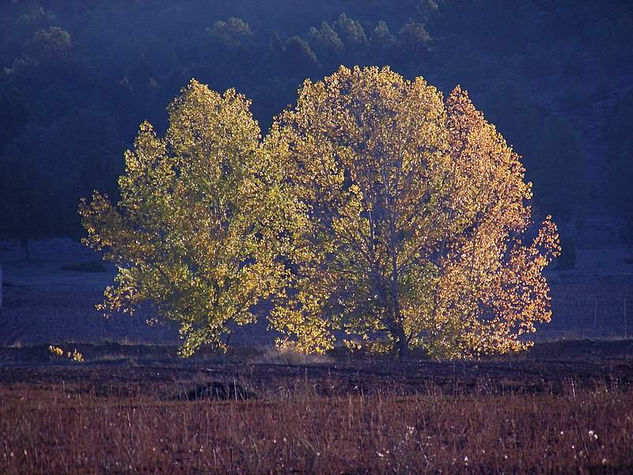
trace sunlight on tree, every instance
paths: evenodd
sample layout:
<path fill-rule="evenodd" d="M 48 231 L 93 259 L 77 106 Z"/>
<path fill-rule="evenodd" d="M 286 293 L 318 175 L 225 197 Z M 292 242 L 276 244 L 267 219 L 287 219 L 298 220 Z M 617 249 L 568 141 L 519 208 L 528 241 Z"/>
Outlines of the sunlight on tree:
<path fill-rule="evenodd" d="M 316 84 L 306 79 L 294 109 L 285 111 L 275 122 L 265 145 L 281 164 L 297 198 L 308 208 L 309 221 L 294 248 L 294 293 L 270 315 L 273 327 L 285 335 L 280 344 L 292 343 L 305 352 L 321 352 L 333 347 L 337 330 L 348 334 L 347 344 L 382 351 L 396 349 L 402 357 L 412 348 L 420 348 L 432 357 L 446 358 L 523 349 L 530 344 L 521 335 L 535 331 L 534 323 L 550 321 L 549 288 L 541 270 L 559 253 L 557 229 L 548 217 L 536 230 L 531 222 L 531 184 L 525 182 L 520 158 L 474 107 L 465 92 L 457 87 L 444 103 L 441 94 L 421 78 L 409 82 L 387 68 L 343 68 Z"/>
<path fill-rule="evenodd" d="M 159 138 L 148 122 L 141 124 L 133 149 L 125 154 L 125 173 L 119 179 L 121 200 L 114 206 L 105 195 L 95 192 L 91 203 L 82 200 L 80 211 L 88 237 L 83 241 L 92 248 L 103 252 L 105 259 L 115 263 L 118 269 L 114 285 L 105 289 L 105 302 L 97 307 L 106 312 L 132 313 L 145 303 L 151 303 L 157 319 L 166 319 L 178 322 L 184 343 L 181 353 L 189 357 L 202 343 L 226 348 L 226 337 L 236 326 L 254 322 L 257 317 L 253 309 L 255 305 L 277 294 L 282 295 L 288 272 L 277 256 L 292 238 L 287 226 L 303 214 L 292 209 L 293 203 L 286 201 L 280 176 L 259 144 L 260 131 L 249 110 L 249 101 L 231 89 L 221 95 L 193 80 L 169 106 L 169 127 L 164 138 Z"/>
<path fill-rule="evenodd" d="M 80 212 L 88 235 L 85 242 L 119 267 L 114 286 L 106 288 L 102 311 L 131 313 L 149 302 L 157 317 L 178 322 L 184 342 L 182 355 L 190 355 L 204 343 L 226 349 L 227 337 L 237 326 L 255 322 L 266 306 L 271 327 L 282 334 L 277 344 L 310 353 L 330 350 L 343 333 L 346 346 L 405 355 L 416 347 L 432 358 L 452 358 L 524 349 L 531 344 L 523 335 L 535 331 L 535 323 L 550 321 L 549 287 L 542 271 L 560 251 L 557 229 L 548 216 L 540 226 L 534 226 L 530 204 L 532 193 L 518 155 L 474 107 L 465 91 L 458 87 L 444 100 L 440 92 L 419 77 L 410 82 L 388 68 L 342 68 L 320 82 L 305 81 L 295 107 L 280 114 L 263 143 L 246 99 L 231 89 L 221 95 L 193 80 L 169 106 L 169 127 L 164 138 L 158 137 L 149 123 L 142 123 L 133 149 L 125 154 L 126 170 L 119 180 L 121 199 L 116 206 L 96 191 L 91 202 L 82 201 Z"/>

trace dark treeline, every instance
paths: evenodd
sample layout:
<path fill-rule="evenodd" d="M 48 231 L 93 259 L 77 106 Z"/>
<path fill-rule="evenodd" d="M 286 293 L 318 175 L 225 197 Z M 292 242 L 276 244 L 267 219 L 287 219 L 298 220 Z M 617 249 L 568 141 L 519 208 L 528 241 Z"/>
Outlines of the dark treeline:
<path fill-rule="evenodd" d="M 86 1 L 80 0 L 12 0 L 0 13 L 0 235 L 23 240 L 50 235 L 78 235 L 80 228 L 76 211 L 79 198 L 99 189 L 116 196 L 116 178 L 122 170 L 122 151 L 130 145 L 140 121 L 148 119 L 160 129 L 166 124 L 165 104 L 193 77 L 219 91 L 233 86 L 253 100 L 252 110 L 265 131 L 275 115 L 295 99 L 297 89 L 305 77 L 319 79 L 341 65 L 388 65 L 409 78 L 420 75 L 446 92 L 458 83 L 469 90 L 476 104 L 522 155 L 535 191 L 537 208 L 566 226 L 588 209 L 626 214 L 633 210 L 633 53 L 633 4 L 627 0 L 534 0 L 528 1 L 470 0 L 324 0 L 316 3 L 303 0 L 138 0 Z"/>

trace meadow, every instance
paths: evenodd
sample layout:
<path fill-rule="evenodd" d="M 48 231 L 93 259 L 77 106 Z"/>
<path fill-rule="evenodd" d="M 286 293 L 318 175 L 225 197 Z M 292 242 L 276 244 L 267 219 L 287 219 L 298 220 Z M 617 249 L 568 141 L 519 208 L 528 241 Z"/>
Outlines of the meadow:
<path fill-rule="evenodd" d="M 138 348 L 128 354 L 79 363 L 8 364 L 0 368 L 0 473 L 168 472 L 173 473 L 364 473 L 484 472 L 488 473 L 549 472 L 629 473 L 633 468 L 633 347 L 631 341 L 596 344 L 589 342 L 541 345 L 530 354 L 512 358 L 447 363 L 341 356 L 312 361 L 267 350 L 221 356 L 206 355 L 188 363 L 165 359 L 154 353 L 151 360 L 143 360 Z M 584 346 L 590 357 L 576 358 Z"/>

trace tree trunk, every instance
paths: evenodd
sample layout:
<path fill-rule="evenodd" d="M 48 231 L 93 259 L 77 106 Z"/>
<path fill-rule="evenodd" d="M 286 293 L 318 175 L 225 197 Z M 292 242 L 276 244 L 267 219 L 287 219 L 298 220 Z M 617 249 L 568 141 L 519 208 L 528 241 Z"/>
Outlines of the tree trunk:
<path fill-rule="evenodd" d="M 406 358 L 409 354 L 408 342 L 403 327 L 403 321 L 400 309 L 398 281 L 400 280 L 397 263 L 397 244 L 398 240 L 397 235 L 395 214 L 395 208 L 392 207 L 389 225 L 390 225 L 390 237 L 391 271 L 391 290 L 392 320 L 395 327 L 394 337 L 396 338 L 397 349 L 399 358 Z"/>
<path fill-rule="evenodd" d="M 407 339 L 404 330 L 401 325 L 398 325 L 393 335 L 396 340 L 397 349 L 399 358 L 406 358 L 409 354 L 409 349 Z"/>

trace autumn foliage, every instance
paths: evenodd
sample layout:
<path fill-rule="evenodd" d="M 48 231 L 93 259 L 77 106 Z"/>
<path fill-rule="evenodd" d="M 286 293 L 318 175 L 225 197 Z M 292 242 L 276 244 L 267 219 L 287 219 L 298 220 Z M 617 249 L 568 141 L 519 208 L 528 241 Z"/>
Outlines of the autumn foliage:
<path fill-rule="evenodd" d="M 439 91 L 420 78 L 410 81 L 387 68 L 342 68 L 320 82 L 305 81 L 295 107 L 280 114 L 263 142 L 244 98 L 230 90 L 222 96 L 193 81 L 170 106 L 170 126 L 165 138 L 157 137 L 149 124 L 142 124 L 134 149 L 126 154 L 126 173 L 120 178 L 121 200 L 116 207 L 98 193 L 80 209 L 88 235 L 86 242 L 119 266 L 115 287 L 106 289 L 104 309 L 131 311 L 147 300 L 155 305 L 156 315 L 180 322 L 186 355 L 205 342 L 222 346 L 235 326 L 256 320 L 256 304 L 267 301 L 271 326 L 283 335 L 279 342 L 310 353 L 330 350 L 342 334 L 347 347 L 396 352 L 403 357 L 414 347 L 437 359 L 519 350 L 530 344 L 522 335 L 535 331 L 535 323 L 550 321 L 549 290 L 542 270 L 560 250 L 556 228 L 549 218 L 534 227 L 530 205 L 531 185 L 525 181 L 521 160 L 458 86 L 445 101 Z"/>
<path fill-rule="evenodd" d="M 224 347 L 226 338 L 235 326 L 255 322 L 256 316 L 251 310 L 259 302 L 282 290 L 288 270 L 277 258 L 279 249 L 290 236 L 281 234 L 300 213 L 285 214 L 293 207 L 284 201 L 283 183 L 270 173 L 259 145 L 260 129 L 250 114 L 248 101 L 231 89 L 222 95 L 193 80 L 169 106 L 169 127 L 164 138 L 158 137 L 149 123 L 141 124 L 133 149 L 125 154 L 126 170 L 119 180 L 121 199 L 114 207 L 107 197 L 96 192 L 90 204 L 82 200 L 80 211 L 87 234 L 85 243 L 104 253 L 104 258 L 117 264 L 118 270 L 114 286 L 105 289 L 105 302 L 98 307 L 106 312 L 134 312 L 141 304 L 150 303 L 156 317 L 178 322 L 184 342 L 182 353 L 188 356 L 203 343 Z"/>
<path fill-rule="evenodd" d="M 396 347 L 402 356 L 412 347 L 420 347 L 432 357 L 452 357 L 495 351 L 517 350 L 526 346 L 520 335 L 534 330 L 534 323 L 550 320 L 548 287 L 541 271 L 558 251 L 558 236 L 549 218 L 536 231 L 531 227 L 530 192 L 519 157 L 474 107 L 465 92 L 457 87 L 444 102 L 440 93 L 421 78 L 409 82 L 387 68 L 342 69 L 318 83 L 305 82 L 295 108 L 280 115 L 269 137 L 269 147 L 277 154 L 296 193 L 309 209 L 310 229 L 302 235 L 300 262 L 295 285 L 298 291 L 291 303 L 272 316 L 273 324 L 309 352 L 330 349 L 336 329 L 349 334 L 348 346 L 366 345 L 386 351 Z"/>

